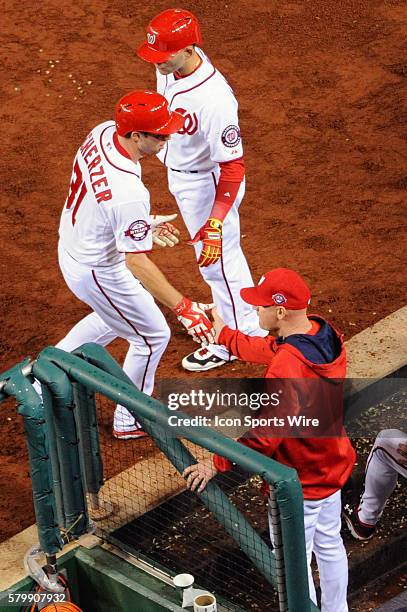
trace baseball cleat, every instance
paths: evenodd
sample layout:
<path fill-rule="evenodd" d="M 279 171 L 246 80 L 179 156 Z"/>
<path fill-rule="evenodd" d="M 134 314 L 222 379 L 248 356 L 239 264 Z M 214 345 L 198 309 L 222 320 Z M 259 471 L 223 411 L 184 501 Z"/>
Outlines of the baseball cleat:
<path fill-rule="evenodd" d="M 138 439 L 146 437 L 148 437 L 148 435 L 145 431 L 140 428 L 133 428 L 135 429 L 124 431 L 120 431 L 113 429 L 113 436 L 118 439 L 124 440 L 133 439 Z"/>
<path fill-rule="evenodd" d="M 230 362 L 217 356 L 205 347 L 201 347 L 201 348 L 183 358 L 182 363 L 183 368 L 189 371 L 207 371 L 221 366 Z M 237 358 L 233 356 L 230 360 L 234 360 Z"/>
<path fill-rule="evenodd" d="M 362 541 L 366 541 L 372 538 L 375 533 L 376 529 L 376 525 L 371 525 L 361 522 L 358 516 L 359 508 L 351 508 L 349 504 L 346 504 L 342 511 L 342 516 L 351 534 L 354 538 Z"/>

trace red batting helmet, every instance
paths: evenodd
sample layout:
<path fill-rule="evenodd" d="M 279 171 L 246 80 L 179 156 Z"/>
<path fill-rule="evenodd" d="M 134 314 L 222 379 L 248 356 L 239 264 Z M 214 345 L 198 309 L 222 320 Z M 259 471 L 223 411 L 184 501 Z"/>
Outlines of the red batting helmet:
<path fill-rule="evenodd" d="M 170 110 L 168 106 L 168 101 L 160 94 L 152 91 L 144 90 L 142 91 L 134 91 L 123 96 L 117 103 L 115 107 L 115 120 L 117 133 L 122 136 L 134 131 L 168 135 L 176 132 L 184 126 L 185 119 L 181 114 Z"/>
<path fill-rule="evenodd" d="M 152 19 L 147 28 L 147 41 L 137 48 L 136 52 L 138 56 L 147 61 L 157 64 L 165 62 L 179 51 L 192 44 L 200 44 L 202 40 L 199 24 L 195 16 L 188 11 L 180 9 L 167 9 Z"/>

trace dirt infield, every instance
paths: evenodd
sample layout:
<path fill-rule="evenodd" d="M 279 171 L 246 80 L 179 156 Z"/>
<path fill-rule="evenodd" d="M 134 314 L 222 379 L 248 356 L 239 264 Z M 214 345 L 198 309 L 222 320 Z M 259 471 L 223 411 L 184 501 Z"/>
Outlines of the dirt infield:
<path fill-rule="evenodd" d="M 407 4 L 400 0 L 325 1 L 235 0 L 231 3 L 198 0 L 182 2 L 201 19 L 206 52 L 229 79 L 239 101 L 247 174 L 247 193 L 241 209 L 242 242 L 255 279 L 272 266 L 290 266 L 304 274 L 313 289 L 313 310 L 331 319 L 347 338 L 405 304 L 405 247 L 400 230 L 406 215 L 407 63 L 405 43 L 407 16 Z M 113 104 L 125 91 L 154 84 L 152 68 L 136 58 L 132 50 L 143 37 L 143 28 L 151 16 L 169 6 L 167 2 L 154 0 L 144 5 L 126 0 L 72 0 L 31 3 L 3 2 L 1 62 L 5 78 L 1 85 L 3 160 L 1 168 L 2 199 L 0 229 L 3 251 L 1 259 L 1 372 L 28 355 L 34 356 L 46 345 L 56 343 L 87 310 L 66 288 L 56 262 L 57 229 L 76 150 L 91 127 L 112 116 Z M 9 401 L 0 410 L 0 537 L 5 539 L 34 521 L 22 425 Z M 193 262 L 192 249 L 184 244 L 175 253 L 156 252 L 153 259 L 166 270 L 168 277 L 188 294 L 202 300 L 209 297 Z M 164 171 L 157 160 L 143 161 L 144 179 L 152 194 L 153 212 L 175 211 L 175 205 L 167 190 Z M 192 348 L 188 339 L 169 314 L 174 336 L 159 368 L 158 376 L 187 376 L 180 368 L 181 357 Z M 260 375 L 261 369 L 242 364 L 227 366 L 227 376 Z M 125 353 L 125 343 L 117 341 L 111 350 L 118 359 Z"/>

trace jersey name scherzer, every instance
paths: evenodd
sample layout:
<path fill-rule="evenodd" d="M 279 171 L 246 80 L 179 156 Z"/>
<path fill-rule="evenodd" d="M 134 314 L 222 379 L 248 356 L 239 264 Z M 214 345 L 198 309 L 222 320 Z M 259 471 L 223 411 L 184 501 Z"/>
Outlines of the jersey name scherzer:
<path fill-rule="evenodd" d="M 157 91 L 166 97 L 172 110 L 181 113 L 186 119 L 184 126 L 178 133 L 172 135 L 166 146 L 158 155 L 159 159 L 168 167 L 180 170 L 211 170 L 219 163 L 241 158 L 243 154 L 238 118 L 238 105 L 231 88 L 225 78 L 212 64 L 200 48 L 196 49 L 203 62 L 196 71 L 184 78 L 175 79 L 174 74 L 162 75 L 157 71 Z"/>
<path fill-rule="evenodd" d="M 74 162 L 70 188 L 61 217 L 59 231 L 60 240 L 64 249 L 78 262 L 91 266 L 109 266 L 123 261 L 126 252 L 144 252 L 152 250 L 152 233 L 149 216 L 150 210 L 150 194 L 141 181 L 141 167 L 119 151 L 115 134 L 115 125 L 112 120 L 101 124 L 91 131 L 77 153 Z"/>

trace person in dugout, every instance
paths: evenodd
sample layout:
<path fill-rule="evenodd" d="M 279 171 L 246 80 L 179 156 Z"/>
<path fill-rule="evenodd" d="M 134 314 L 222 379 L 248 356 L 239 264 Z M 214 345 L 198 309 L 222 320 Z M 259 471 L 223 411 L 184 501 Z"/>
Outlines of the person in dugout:
<path fill-rule="evenodd" d="M 306 314 L 312 293 L 305 282 L 294 270 L 279 268 L 265 274 L 257 286 L 240 290 L 242 299 L 257 308 L 261 327 L 271 333 L 265 338 L 248 336 L 226 326 L 214 309 L 215 341 L 225 345 L 239 360 L 266 364 L 265 379 L 316 379 L 343 379 L 346 374 L 346 354 L 342 336 L 320 316 Z M 311 556 L 315 554 L 320 576 L 321 594 L 322 612 L 344 612 L 348 611 L 347 598 L 348 570 L 347 556 L 341 536 L 341 490 L 351 474 L 356 458 L 355 452 L 342 426 L 336 437 L 280 437 L 261 425 L 251 429 L 238 439 L 240 443 L 297 470 L 304 497 L 304 521 L 310 597 L 316 603 L 316 593 L 311 571 Z M 183 473 L 189 489 L 200 492 L 217 473 L 232 469 L 231 461 L 215 454 L 210 462 L 200 462 L 186 468 Z M 273 543 L 271 515 L 269 511 L 270 536 Z"/>

